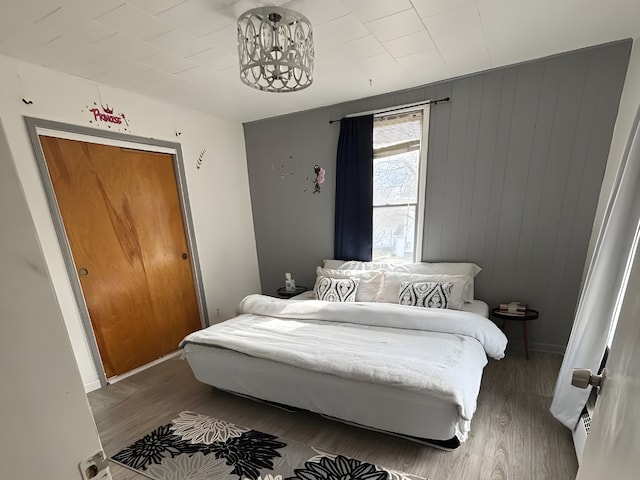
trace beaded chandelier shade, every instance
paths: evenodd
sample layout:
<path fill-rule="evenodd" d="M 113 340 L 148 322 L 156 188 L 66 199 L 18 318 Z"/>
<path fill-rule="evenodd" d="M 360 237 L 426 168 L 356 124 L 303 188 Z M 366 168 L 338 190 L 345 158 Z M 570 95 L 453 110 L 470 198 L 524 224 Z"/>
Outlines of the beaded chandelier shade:
<path fill-rule="evenodd" d="M 311 85 L 313 81 L 313 71 L 314 51 L 312 29 L 309 19 L 292 10 L 275 6 L 251 9 L 240 16 L 237 23 L 240 76 L 243 83 L 259 90 L 271 92 L 289 92 L 301 90 Z"/>

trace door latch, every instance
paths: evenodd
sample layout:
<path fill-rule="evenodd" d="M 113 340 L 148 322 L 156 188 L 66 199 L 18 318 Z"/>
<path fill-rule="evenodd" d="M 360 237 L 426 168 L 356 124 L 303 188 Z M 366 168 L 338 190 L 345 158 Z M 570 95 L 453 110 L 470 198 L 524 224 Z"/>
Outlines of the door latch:
<path fill-rule="evenodd" d="M 573 371 L 571 384 L 576 387 L 583 389 L 586 389 L 589 385 L 593 386 L 597 388 L 601 388 L 606 378 L 606 368 L 601 375 L 592 374 L 591 370 L 587 369 L 574 369 Z"/>

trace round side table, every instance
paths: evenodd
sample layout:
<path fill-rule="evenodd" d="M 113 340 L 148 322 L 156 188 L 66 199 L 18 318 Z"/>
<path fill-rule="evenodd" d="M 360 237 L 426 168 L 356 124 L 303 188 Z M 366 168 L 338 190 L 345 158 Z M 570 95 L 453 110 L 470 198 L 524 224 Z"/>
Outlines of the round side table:
<path fill-rule="evenodd" d="M 501 311 L 499 307 L 497 307 L 492 309 L 491 314 L 492 317 L 503 320 L 503 323 L 501 328 L 504 332 L 506 327 L 507 321 L 520 321 L 522 325 L 524 342 L 525 356 L 527 360 L 529 359 L 528 350 L 527 322 L 538 319 L 539 315 L 538 311 L 531 309 L 525 310 L 524 315 L 517 315 L 511 314 Z"/>
<path fill-rule="evenodd" d="M 308 288 L 303 286 L 296 286 L 294 292 L 287 292 L 285 287 L 282 287 L 277 289 L 277 293 L 280 298 L 284 298 L 288 299 L 295 296 L 305 292 L 309 289 Z"/>

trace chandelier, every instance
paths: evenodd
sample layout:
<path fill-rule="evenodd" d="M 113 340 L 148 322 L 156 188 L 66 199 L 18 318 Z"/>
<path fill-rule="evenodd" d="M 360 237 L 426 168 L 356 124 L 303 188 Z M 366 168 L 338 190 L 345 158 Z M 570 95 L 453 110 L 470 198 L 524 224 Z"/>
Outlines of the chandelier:
<path fill-rule="evenodd" d="M 310 86 L 313 81 L 313 69 L 314 51 L 312 29 L 310 22 L 306 17 L 292 10 L 280 7 L 271 6 L 252 9 L 242 14 L 237 21 L 238 44 L 241 81 L 250 87 L 269 92 L 289 92 L 301 90 Z"/>

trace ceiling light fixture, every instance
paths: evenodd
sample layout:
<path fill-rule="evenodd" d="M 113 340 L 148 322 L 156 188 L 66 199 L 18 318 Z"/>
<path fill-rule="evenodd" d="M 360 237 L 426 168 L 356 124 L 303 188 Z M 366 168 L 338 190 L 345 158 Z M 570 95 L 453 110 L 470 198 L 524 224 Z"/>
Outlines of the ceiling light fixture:
<path fill-rule="evenodd" d="M 250 87 L 269 92 L 289 92 L 301 90 L 311 85 L 313 81 L 313 72 L 314 50 L 311 24 L 306 17 L 292 10 L 280 7 L 271 6 L 251 9 L 241 15 L 238 20 L 238 45 L 241 81 Z"/>

